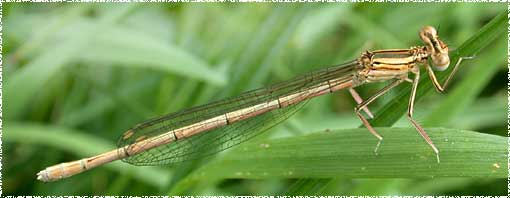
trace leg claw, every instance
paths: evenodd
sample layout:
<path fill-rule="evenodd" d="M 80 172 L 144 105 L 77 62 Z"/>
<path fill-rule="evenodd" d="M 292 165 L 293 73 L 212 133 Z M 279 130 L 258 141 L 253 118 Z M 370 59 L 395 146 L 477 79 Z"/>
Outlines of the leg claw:
<path fill-rule="evenodd" d="M 374 150 L 375 155 L 378 155 L 378 151 L 382 141 L 382 137 L 381 140 L 380 138 Z"/>

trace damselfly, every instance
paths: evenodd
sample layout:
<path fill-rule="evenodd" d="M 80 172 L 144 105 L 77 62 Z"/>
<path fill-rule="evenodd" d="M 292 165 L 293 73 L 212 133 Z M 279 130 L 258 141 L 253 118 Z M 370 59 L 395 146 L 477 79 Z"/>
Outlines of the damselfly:
<path fill-rule="evenodd" d="M 213 154 L 243 142 L 257 135 L 284 120 L 305 104 L 308 99 L 347 88 L 358 104 L 355 108 L 355 113 L 370 132 L 379 140 L 375 152 L 383 138 L 371 125 L 361 112 L 365 112 L 369 118 L 374 118 L 367 106 L 376 99 L 401 83 L 408 82 L 412 85 L 407 114 L 407 118 L 436 154 L 439 164 L 439 151 L 420 124 L 413 119 L 414 100 L 420 75 L 420 67 L 424 67 L 437 90 L 442 93 L 456 71 L 458 66 L 463 59 L 458 60 L 451 73 L 443 84 L 439 83 L 433 70 L 444 71 L 450 64 L 450 59 L 448 55 L 448 47 L 438 36 L 436 29 L 430 26 L 424 26 L 418 34 L 425 45 L 406 49 L 394 49 L 370 51 L 366 51 L 356 60 L 317 71 L 271 86 L 243 93 L 239 96 L 211 103 L 146 121 L 131 128 L 120 137 L 117 149 L 95 156 L 52 166 L 39 172 L 37 179 L 44 181 L 53 181 L 68 177 L 107 163 L 117 160 L 122 160 L 133 165 L 158 165 L 169 164 L 199 158 Z M 353 88 L 368 83 L 390 81 L 392 82 L 364 101 Z"/>

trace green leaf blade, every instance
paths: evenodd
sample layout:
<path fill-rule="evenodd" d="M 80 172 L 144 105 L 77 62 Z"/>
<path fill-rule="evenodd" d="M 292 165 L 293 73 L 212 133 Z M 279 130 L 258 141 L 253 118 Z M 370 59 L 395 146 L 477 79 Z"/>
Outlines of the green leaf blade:
<path fill-rule="evenodd" d="M 474 177 L 503 178 L 507 177 L 507 142 L 508 138 L 494 135 L 456 129 L 430 128 L 426 129 L 440 150 L 441 163 L 437 163 L 435 154 L 413 128 L 376 128 L 385 138 L 377 155 L 372 152 L 378 141 L 365 129 L 348 129 L 317 133 L 308 135 L 272 140 L 267 140 L 244 144 L 230 153 L 218 160 L 211 162 L 180 182 L 172 189 L 172 193 L 182 192 L 198 181 L 214 181 L 220 179 L 259 179 L 282 178 L 307 178 L 298 181 L 299 185 L 307 185 L 307 181 L 314 183 L 316 178 L 416 178 L 457 177 Z M 320 183 L 327 184 L 327 180 Z"/>
<path fill-rule="evenodd" d="M 226 84 L 226 76 L 222 73 L 212 69 L 207 62 L 181 48 L 170 43 L 164 43 L 153 38 L 149 35 L 134 32 L 132 30 L 115 27 L 106 27 L 102 29 L 104 33 L 98 35 L 92 40 L 93 44 L 87 46 L 87 53 L 83 53 L 79 58 L 83 61 L 90 62 L 98 62 L 112 64 L 118 64 L 125 67 L 135 67 L 147 69 L 154 69 L 189 77 L 201 80 L 218 86 L 222 86 Z"/>

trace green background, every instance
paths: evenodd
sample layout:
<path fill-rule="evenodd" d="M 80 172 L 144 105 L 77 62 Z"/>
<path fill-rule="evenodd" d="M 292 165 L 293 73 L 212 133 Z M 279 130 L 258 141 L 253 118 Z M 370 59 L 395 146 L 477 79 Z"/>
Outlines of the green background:
<path fill-rule="evenodd" d="M 125 130 L 146 119 L 235 95 L 248 90 L 291 78 L 297 75 L 354 59 L 365 50 L 407 47 L 421 45 L 417 32 L 424 25 L 437 26 L 441 38 L 454 50 L 474 35 L 498 14 L 506 15 L 506 4 L 367 4 L 136 4 L 36 4 L 4 4 L 3 13 L 3 100 L 2 190 L 4 194 L 13 195 L 272 195 L 280 194 L 314 195 L 507 195 L 506 148 L 505 100 L 506 52 L 506 18 L 495 39 L 483 45 L 472 45 L 465 48 L 477 59 L 464 62 L 446 94 L 438 94 L 429 86 L 430 94 L 422 95 L 415 106 L 415 118 L 423 124 L 444 155 L 441 164 L 437 164 L 432 152 L 405 119 L 401 119 L 408 100 L 394 100 L 408 91 L 409 85 L 402 85 L 374 102 L 370 107 L 376 114 L 375 126 L 392 126 L 393 122 L 382 119 L 399 120 L 390 128 L 379 129 L 386 139 L 381 148 L 381 158 L 376 160 L 371 152 L 377 141 L 364 129 L 355 129 L 361 124 L 353 112 L 354 102 L 346 92 L 339 92 L 314 99 L 288 120 L 253 140 L 215 156 L 198 161 L 158 167 L 138 167 L 118 162 L 54 183 L 43 183 L 35 179 L 35 174 L 48 166 L 89 156 L 115 148 L 117 139 Z M 384 83 L 367 85 L 356 89 L 366 98 L 382 87 Z M 392 105 L 396 105 L 401 109 L 393 111 Z M 446 145 L 457 143 L 451 150 Z M 268 153 L 259 148 L 270 148 Z"/>

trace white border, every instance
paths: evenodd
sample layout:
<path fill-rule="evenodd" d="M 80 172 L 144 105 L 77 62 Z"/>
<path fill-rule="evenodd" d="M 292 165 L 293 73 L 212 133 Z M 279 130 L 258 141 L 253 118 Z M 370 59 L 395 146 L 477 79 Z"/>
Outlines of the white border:
<path fill-rule="evenodd" d="M 507 182 L 507 196 L 510 197 L 510 145 L 510 2 L 507 6 L 507 14 L 508 20 L 507 25 L 507 65 L 508 69 L 507 78 L 507 126 L 507 136 L 509 137 L 507 140 L 507 150 L 508 154 L 507 163 L 507 169 L 508 173 Z"/>
<path fill-rule="evenodd" d="M 28 0 L 8 0 L 4 1 L 0 0 L 0 197 L 3 193 L 2 171 L 3 153 L 2 145 L 3 127 L 3 20 L 3 2 L 507 2 L 507 15 L 508 19 L 507 34 L 507 83 L 507 135 L 509 137 L 507 140 L 507 155 L 507 170 L 510 170 L 510 3 L 506 0 L 130 0 L 53 0 L 36 0 L 32 1 Z M 235 198 L 240 197 L 275 198 L 286 198 L 291 197 L 302 198 L 313 197 L 330 198 L 347 197 L 345 196 L 171 196 L 174 197 L 198 197 L 202 198 L 219 197 L 231 197 Z M 507 189 L 508 197 L 510 197 L 510 171 L 508 171 L 507 182 Z M 388 196 L 391 197 L 417 197 L 415 196 Z M 107 197 L 120 197 L 118 196 L 104 196 Z M 157 197 L 170 197 L 168 196 L 154 196 Z M 427 196 L 418 196 L 422 198 Z M 443 197 L 451 197 L 449 196 L 440 196 Z M 127 196 L 119 196 L 123 198 Z"/>
<path fill-rule="evenodd" d="M 3 127 L 3 20 L 2 22 L 3 16 L 3 4 L 1 0 L 0 3 L 0 197 L 3 193 L 2 171 L 3 165 L 2 167 L 3 161 L 3 149 L 2 145 Z"/>
<path fill-rule="evenodd" d="M 332 3 L 336 2 L 337 3 L 341 2 L 346 3 L 375 2 L 390 2 L 397 3 L 408 2 L 431 3 L 473 3 L 477 2 L 488 3 L 508 3 L 508 0 L 5 0 L 4 2 L 93 2 L 97 3 L 112 2 L 176 2 L 209 2 L 213 3 L 222 2 L 254 2 L 293 3 L 300 2 L 298 3 L 315 2 Z"/>

